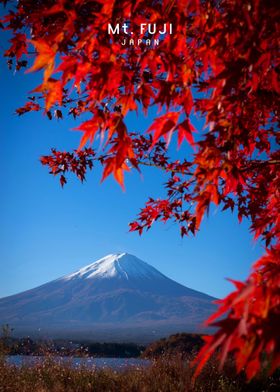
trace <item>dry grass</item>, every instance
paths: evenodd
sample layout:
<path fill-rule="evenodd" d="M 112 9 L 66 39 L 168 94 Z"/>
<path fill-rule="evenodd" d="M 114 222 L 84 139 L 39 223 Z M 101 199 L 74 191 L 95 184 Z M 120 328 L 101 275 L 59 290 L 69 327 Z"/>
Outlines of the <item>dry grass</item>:
<path fill-rule="evenodd" d="M 264 376 L 247 385 L 242 376 L 235 376 L 232 363 L 228 363 L 222 373 L 218 372 L 216 363 L 211 361 L 193 386 L 191 383 L 192 373 L 187 361 L 179 358 L 157 360 L 149 368 L 132 368 L 122 372 L 118 372 L 111 370 L 92 370 L 81 367 L 73 370 L 70 365 L 59 365 L 47 359 L 43 364 L 32 367 L 23 366 L 19 367 L 7 365 L 3 360 L 0 364 L 0 392 L 7 392 L 103 392 L 223 392 L 275 392 L 280 390 L 279 374 L 269 378 Z"/>

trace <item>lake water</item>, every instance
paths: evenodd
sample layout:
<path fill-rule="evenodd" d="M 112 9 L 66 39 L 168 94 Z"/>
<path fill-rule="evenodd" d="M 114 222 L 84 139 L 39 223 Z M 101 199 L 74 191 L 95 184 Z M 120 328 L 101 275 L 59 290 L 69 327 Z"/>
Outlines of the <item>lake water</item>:
<path fill-rule="evenodd" d="M 74 367 L 84 366 L 90 369 L 95 369 L 110 368 L 114 370 L 124 370 L 132 367 L 136 368 L 149 366 L 151 363 L 151 361 L 137 358 L 95 358 L 91 357 L 87 358 L 73 357 L 62 357 L 54 356 L 49 359 L 57 364 L 66 365 L 70 365 Z M 18 366 L 34 366 L 42 363 L 48 358 L 41 356 L 35 356 L 16 355 L 12 356 L 7 356 L 7 363 Z"/>

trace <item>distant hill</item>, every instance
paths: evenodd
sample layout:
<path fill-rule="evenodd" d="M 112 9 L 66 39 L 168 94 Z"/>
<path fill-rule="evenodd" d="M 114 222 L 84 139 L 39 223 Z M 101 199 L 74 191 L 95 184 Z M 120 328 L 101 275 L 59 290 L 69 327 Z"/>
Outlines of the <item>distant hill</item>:
<path fill-rule="evenodd" d="M 178 333 L 165 338 L 163 338 L 150 344 L 141 355 L 144 358 L 161 358 L 164 356 L 175 356 L 180 355 L 181 357 L 185 357 L 189 356 L 200 349 L 203 345 L 203 341 L 202 336 L 199 334 Z"/>

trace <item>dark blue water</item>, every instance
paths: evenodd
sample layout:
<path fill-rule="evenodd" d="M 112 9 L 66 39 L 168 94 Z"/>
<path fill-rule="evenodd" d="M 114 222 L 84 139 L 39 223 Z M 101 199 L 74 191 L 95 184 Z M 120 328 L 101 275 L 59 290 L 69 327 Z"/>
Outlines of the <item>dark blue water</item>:
<path fill-rule="evenodd" d="M 49 360 L 58 364 L 72 366 L 77 368 L 78 367 L 83 366 L 89 369 L 96 369 L 109 368 L 115 370 L 124 370 L 128 368 L 137 368 L 146 367 L 150 365 L 151 361 L 142 359 L 134 358 L 95 358 L 91 357 L 87 358 L 71 357 L 62 357 L 54 356 L 50 357 L 38 356 L 33 356 L 15 355 L 13 356 L 8 356 L 6 360 L 8 364 L 19 366 L 33 366 L 44 363 L 44 361 Z"/>

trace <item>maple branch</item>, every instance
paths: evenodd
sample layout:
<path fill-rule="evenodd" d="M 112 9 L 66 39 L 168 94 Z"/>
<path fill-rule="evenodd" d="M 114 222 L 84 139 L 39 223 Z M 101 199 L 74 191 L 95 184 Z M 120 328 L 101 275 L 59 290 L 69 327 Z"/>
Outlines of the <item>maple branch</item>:
<path fill-rule="evenodd" d="M 280 160 L 276 159 L 273 159 L 265 161 L 259 160 L 248 161 L 248 166 L 245 166 L 241 168 L 240 169 L 241 172 L 245 172 L 250 170 L 253 168 L 255 168 L 267 165 L 280 165 Z"/>
<path fill-rule="evenodd" d="M 193 176 L 195 174 L 192 172 L 182 173 L 182 169 L 174 169 L 168 168 L 162 165 L 158 165 L 154 163 L 142 161 L 138 161 L 138 164 L 150 167 L 154 167 L 162 170 L 176 174 L 181 174 Z M 255 166 L 262 165 L 260 166 L 267 165 L 280 165 L 280 160 L 274 159 L 266 161 L 256 160 L 248 162 L 251 166 Z M 247 171 L 251 169 L 251 167 L 245 166 L 239 170 L 242 171 Z"/>
<path fill-rule="evenodd" d="M 154 163 L 151 163 L 142 161 L 138 161 L 138 164 L 150 167 L 154 167 L 162 170 L 166 172 L 169 172 L 175 174 L 182 174 L 192 176 L 195 174 L 192 172 L 182 172 L 182 169 L 173 169 L 163 166 L 158 165 Z"/>
<path fill-rule="evenodd" d="M 254 165 L 254 164 L 257 165 L 267 165 L 265 164 L 271 165 L 275 165 L 280 164 L 280 160 L 276 159 L 272 159 L 270 160 L 265 161 L 259 160 L 250 161 L 247 163 Z"/>

